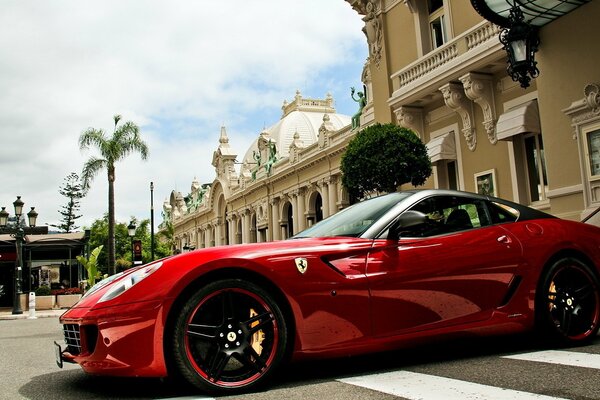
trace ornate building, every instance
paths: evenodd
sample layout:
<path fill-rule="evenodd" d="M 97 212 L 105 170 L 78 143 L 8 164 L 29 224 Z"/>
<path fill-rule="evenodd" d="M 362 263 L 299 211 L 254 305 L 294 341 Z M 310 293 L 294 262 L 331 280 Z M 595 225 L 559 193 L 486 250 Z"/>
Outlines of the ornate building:
<path fill-rule="evenodd" d="M 369 44 L 370 58 L 368 65 L 370 103 L 363 114 L 362 126 L 375 122 L 392 122 L 414 130 L 427 145 L 435 172 L 425 186 L 489 193 L 546 211 L 559 217 L 580 220 L 594 212 L 600 205 L 600 57 L 597 41 L 600 2 L 583 0 L 540 0 L 521 2 L 497 0 L 346 0 L 365 22 L 364 33 Z M 503 21 L 484 9 L 504 10 L 504 20 L 513 4 L 520 4 L 526 21 L 534 25 L 539 33 L 540 44 L 535 56 L 540 73 L 525 90 L 507 74 L 507 53 L 499 39 L 501 28 L 483 17 Z M 588 222 L 600 224 L 599 214 Z"/>
<path fill-rule="evenodd" d="M 499 38 L 502 29 L 479 14 L 487 0 L 345 0 L 363 18 L 365 35 L 369 50 L 362 77 L 366 102 L 361 103 L 360 129 L 377 122 L 392 122 L 411 129 L 426 143 L 433 166 L 433 175 L 424 186 L 488 193 L 539 209 L 563 218 L 581 220 L 592 215 L 600 206 L 600 56 L 597 41 L 600 1 L 574 0 L 567 3 L 556 0 L 527 2 L 526 17 L 539 31 L 540 45 L 535 56 L 540 73 L 525 90 L 507 74 L 507 54 Z M 178 248 L 284 239 L 347 205 L 347 197 L 340 183 L 340 157 L 356 129 L 351 128 L 349 117 L 336 114 L 330 97 L 324 100 L 303 99 L 299 93 L 291 104 L 284 103 L 282 120 L 262 133 L 245 154 L 240 174 L 234 168 L 235 158 L 224 128 L 212 161 L 218 175 L 211 185 L 202 186 L 193 181 L 190 195 L 173 192 L 165 205 L 165 217 L 173 221 Z M 509 7 L 516 2 L 493 0 L 489 5 Z M 600 225 L 600 212 L 587 222 Z"/>
<path fill-rule="evenodd" d="M 163 205 L 163 219 L 173 222 L 176 249 L 180 251 L 189 248 L 211 247 L 216 245 L 246 243 L 284 239 L 339 210 L 348 204 L 347 196 L 341 185 L 339 168 L 341 156 L 352 134 L 349 116 L 337 114 L 333 106 L 333 98 L 329 95 L 323 100 L 303 98 L 298 91 L 293 101 L 282 105 L 283 113 L 281 119 L 271 127 L 261 132 L 242 158 L 240 172 L 236 172 L 237 155 L 230 145 L 225 127 L 221 128 L 218 147 L 213 155 L 212 164 L 215 168 L 216 176 L 212 184 L 200 185 L 196 180 L 192 181 L 190 194 L 184 195 L 174 190 Z"/>

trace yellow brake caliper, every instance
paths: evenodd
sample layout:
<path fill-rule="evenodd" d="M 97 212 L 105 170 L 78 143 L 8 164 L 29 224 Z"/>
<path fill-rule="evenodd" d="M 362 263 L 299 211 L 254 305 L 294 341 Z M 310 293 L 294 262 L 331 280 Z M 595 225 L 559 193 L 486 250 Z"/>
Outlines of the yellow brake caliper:
<path fill-rule="evenodd" d="M 549 301 L 550 299 L 549 306 L 549 311 L 553 311 L 554 307 L 555 309 L 556 307 L 554 304 L 556 299 L 556 295 L 552 294 L 549 294 L 548 297 Z M 556 287 L 554 282 L 551 282 L 549 289 L 549 293 L 555 293 L 556 291 Z"/>
<path fill-rule="evenodd" d="M 262 329 L 256 332 L 252 335 L 251 342 L 251 346 L 256 353 L 260 356 L 263 350 L 262 343 L 265 339 L 265 335 Z M 254 309 L 250 309 L 250 318 L 254 317 L 258 315 Z M 250 329 L 258 325 L 260 321 L 255 321 L 250 324 Z"/>

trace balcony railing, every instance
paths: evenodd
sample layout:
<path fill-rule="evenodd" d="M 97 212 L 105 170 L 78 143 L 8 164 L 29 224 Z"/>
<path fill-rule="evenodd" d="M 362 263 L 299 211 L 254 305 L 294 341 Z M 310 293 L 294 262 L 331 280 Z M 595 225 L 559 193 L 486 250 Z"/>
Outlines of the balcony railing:
<path fill-rule="evenodd" d="M 453 61 L 464 55 L 471 59 L 477 58 L 477 55 L 484 52 L 491 45 L 498 45 L 499 41 L 498 36 L 500 31 L 499 27 L 487 21 L 483 21 L 470 30 L 464 33 L 393 74 L 391 77 L 393 84 L 394 90 L 399 90 L 408 85 L 429 74 L 437 74 L 437 71 Z"/>

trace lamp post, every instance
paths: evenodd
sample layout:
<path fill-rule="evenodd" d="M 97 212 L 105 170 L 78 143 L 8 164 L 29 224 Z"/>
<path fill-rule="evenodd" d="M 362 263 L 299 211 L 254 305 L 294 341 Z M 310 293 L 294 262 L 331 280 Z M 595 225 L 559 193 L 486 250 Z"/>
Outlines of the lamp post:
<path fill-rule="evenodd" d="M 21 199 L 21 196 L 17 196 L 17 198 L 13 204 L 16 218 L 15 227 L 11 235 L 15 238 L 16 246 L 16 259 L 14 277 L 14 293 L 12 314 L 23 314 L 20 303 L 21 285 L 23 265 L 22 256 L 22 249 L 25 236 L 24 227 L 21 223 L 21 218 L 23 214 L 23 209 L 24 203 Z M 31 227 L 35 227 L 38 214 L 35 210 L 35 207 L 31 207 L 31 209 L 27 214 L 29 225 Z M 0 212 L 0 227 L 3 228 L 7 226 L 9 214 L 3 206 Z"/>
<path fill-rule="evenodd" d="M 154 185 L 152 181 L 150 184 L 151 204 L 151 222 L 150 220 L 151 226 L 151 260 L 149 261 L 154 261 L 154 214 L 153 199 L 153 195 Z"/>
<path fill-rule="evenodd" d="M 135 235 L 136 227 L 136 226 L 134 223 L 134 221 L 131 221 L 127 228 L 128 230 L 128 235 L 131 239 L 131 260 L 133 266 L 134 264 L 134 254 L 133 239 Z"/>

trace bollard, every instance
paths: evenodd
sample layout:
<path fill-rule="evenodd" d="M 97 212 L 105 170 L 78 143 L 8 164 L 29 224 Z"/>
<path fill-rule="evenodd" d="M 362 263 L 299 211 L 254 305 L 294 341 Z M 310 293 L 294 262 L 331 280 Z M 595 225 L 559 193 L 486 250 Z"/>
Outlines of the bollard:
<path fill-rule="evenodd" d="M 29 314 L 28 319 L 37 319 L 36 315 L 35 304 L 35 292 L 30 292 L 29 295 Z"/>

